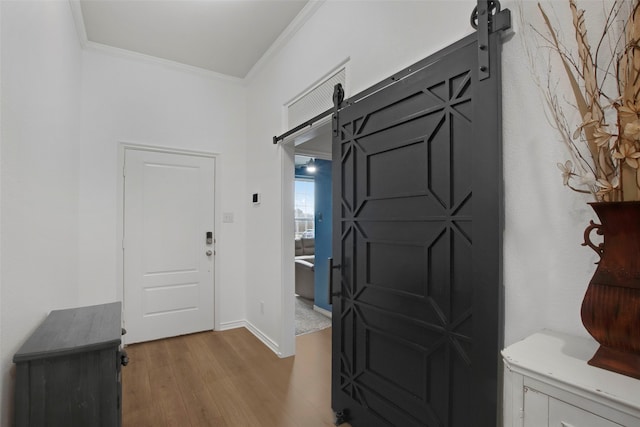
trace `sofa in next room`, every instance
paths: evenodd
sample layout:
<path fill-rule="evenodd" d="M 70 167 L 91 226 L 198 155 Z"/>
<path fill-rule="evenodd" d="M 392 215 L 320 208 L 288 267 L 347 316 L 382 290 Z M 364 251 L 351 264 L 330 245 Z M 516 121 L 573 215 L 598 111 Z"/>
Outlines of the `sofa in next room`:
<path fill-rule="evenodd" d="M 295 293 L 300 296 L 307 299 L 314 300 L 314 284 L 315 244 L 315 238 L 301 238 L 295 240 Z"/>

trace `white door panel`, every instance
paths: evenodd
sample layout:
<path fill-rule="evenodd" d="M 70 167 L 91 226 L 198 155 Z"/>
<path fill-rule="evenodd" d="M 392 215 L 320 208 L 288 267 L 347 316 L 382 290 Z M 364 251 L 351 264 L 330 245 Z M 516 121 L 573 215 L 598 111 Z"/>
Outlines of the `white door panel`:
<path fill-rule="evenodd" d="M 144 167 L 143 194 L 143 208 L 144 260 L 145 274 L 196 271 L 199 263 L 198 255 L 202 254 L 198 243 L 203 243 L 203 234 L 198 233 L 200 225 L 198 218 L 200 209 L 199 202 L 199 168 L 188 166 L 165 165 L 145 163 Z"/>
<path fill-rule="evenodd" d="M 205 252 L 213 249 L 213 245 L 206 242 L 206 233 L 214 229 L 214 159 L 208 157 L 127 149 L 125 153 L 124 230 L 124 294 L 125 320 L 128 331 L 127 342 L 131 343 L 213 329 L 213 298 L 214 258 Z"/>

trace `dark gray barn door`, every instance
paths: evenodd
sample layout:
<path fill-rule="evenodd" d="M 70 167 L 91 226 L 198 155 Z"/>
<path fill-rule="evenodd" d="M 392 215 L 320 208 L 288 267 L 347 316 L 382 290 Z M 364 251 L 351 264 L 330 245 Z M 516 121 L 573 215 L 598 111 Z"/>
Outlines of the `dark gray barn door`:
<path fill-rule="evenodd" d="M 398 81 L 354 102 L 344 101 L 334 118 L 333 158 L 334 162 L 334 262 L 332 407 L 355 427 L 402 426 L 496 427 L 497 423 L 498 371 L 499 350 L 502 344 L 500 272 L 501 206 L 500 97 L 499 58 L 492 58 L 491 77 L 478 81 L 478 39 L 474 34 L 421 62 L 424 68 L 407 72 Z"/>

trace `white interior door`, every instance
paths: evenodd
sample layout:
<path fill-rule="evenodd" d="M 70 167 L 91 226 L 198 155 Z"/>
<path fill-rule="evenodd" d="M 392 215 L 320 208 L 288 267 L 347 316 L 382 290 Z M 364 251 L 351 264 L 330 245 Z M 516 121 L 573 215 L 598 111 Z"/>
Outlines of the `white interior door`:
<path fill-rule="evenodd" d="M 215 158 L 131 149 L 125 149 L 124 195 L 124 314 L 128 343 L 145 341 L 214 329 L 214 243 L 207 243 L 207 233 L 214 235 L 214 180 Z"/>

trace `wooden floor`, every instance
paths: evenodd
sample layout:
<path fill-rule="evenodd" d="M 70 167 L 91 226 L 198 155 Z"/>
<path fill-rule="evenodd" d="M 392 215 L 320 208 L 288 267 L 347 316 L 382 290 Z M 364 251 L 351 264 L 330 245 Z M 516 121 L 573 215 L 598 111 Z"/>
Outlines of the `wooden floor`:
<path fill-rule="evenodd" d="M 333 426 L 333 414 L 330 408 L 331 329 L 296 337 L 296 356 L 281 360 L 247 330 L 242 328 L 221 332 L 208 332 L 127 346 L 130 364 L 123 368 L 123 427 L 164 426 L 231 426 L 236 427 L 263 426 L 267 427 L 294 426 Z"/>

